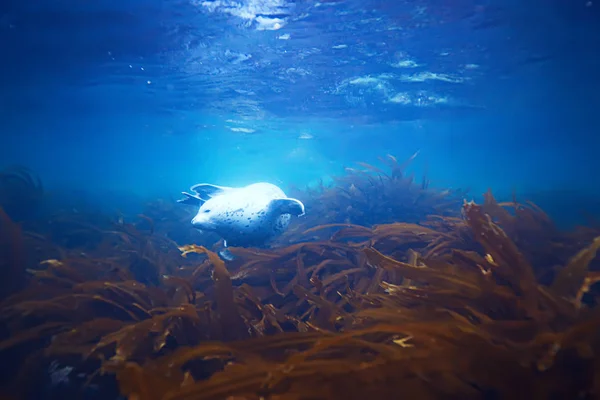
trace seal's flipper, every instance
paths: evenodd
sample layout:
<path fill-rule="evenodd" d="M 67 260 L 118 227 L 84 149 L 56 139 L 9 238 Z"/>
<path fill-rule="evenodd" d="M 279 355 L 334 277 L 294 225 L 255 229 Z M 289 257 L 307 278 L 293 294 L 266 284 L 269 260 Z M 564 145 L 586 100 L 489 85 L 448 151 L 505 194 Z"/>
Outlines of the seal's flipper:
<path fill-rule="evenodd" d="M 182 192 L 183 195 L 187 197 L 177 200 L 178 203 L 182 203 L 183 204 L 196 206 L 200 207 L 205 201 L 197 195 L 191 194 L 186 192 Z"/>
<path fill-rule="evenodd" d="M 236 258 L 235 257 L 227 248 L 222 249 L 224 250 L 219 251 L 219 254 L 222 259 L 226 261 L 232 261 Z"/>
<path fill-rule="evenodd" d="M 270 202 L 270 208 L 274 213 L 279 214 L 290 214 L 296 216 L 302 216 L 305 212 L 305 208 L 302 202 L 296 199 L 290 198 L 284 198 L 280 199 L 275 199 Z"/>
<path fill-rule="evenodd" d="M 189 189 L 196 193 L 201 198 L 205 201 L 217 195 L 222 194 L 226 191 L 233 189 L 233 188 L 221 186 L 218 186 L 210 184 L 196 184 Z"/>
<path fill-rule="evenodd" d="M 235 259 L 235 256 L 229 251 L 227 243 L 227 240 L 224 239 L 223 242 L 223 246 L 222 250 L 220 250 L 218 254 L 220 255 L 223 260 L 227 261 L 231 261 Z"/>

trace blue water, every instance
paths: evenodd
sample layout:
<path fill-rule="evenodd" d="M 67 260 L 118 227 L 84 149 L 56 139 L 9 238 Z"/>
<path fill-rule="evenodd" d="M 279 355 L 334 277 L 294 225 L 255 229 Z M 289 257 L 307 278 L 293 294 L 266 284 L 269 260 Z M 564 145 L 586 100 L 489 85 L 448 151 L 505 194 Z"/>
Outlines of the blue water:
<path fill-rule="evenodd" d="M 580 207 L 600 210 L 597 173 L 600 169 L 599 77 L 600 65 L 600 2 L 580 0 L 448 0 L 394 1 L 188 0 L 166 1 L 155 0 L 39 1 L 5 0 L 0 5 L 0 165 L 23 164 L 38 172 L 49 191 L 73 190 L 116 202 L 125 197 L 147 198 L 175 196 L 198 181 L 235 186 L 263 179 L 286 187 L 311 185 L 339 174 L 358 161 L 377 163 L 377 157 L 392 154 L 401 160 L 420 150 L 413 169 L 418 175 L 426 172 L 435 186 L 471 189 L 474 198 L 489 188 L 507 197 L 513 190 L 546 206 L 557 219 L 572 220 Z"/>

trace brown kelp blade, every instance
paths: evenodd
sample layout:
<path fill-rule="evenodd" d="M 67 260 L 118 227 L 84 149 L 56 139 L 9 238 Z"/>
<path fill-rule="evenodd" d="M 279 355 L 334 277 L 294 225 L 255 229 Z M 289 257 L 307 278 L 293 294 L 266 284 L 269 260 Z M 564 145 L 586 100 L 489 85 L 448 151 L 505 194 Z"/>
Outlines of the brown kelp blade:
<path fill-rule="evenodd" d="M 243 337 L 247 337 L 247 330 L 234 301 L 234 293 L 230 275 L 224 263 L 216 253 L 210 251 L 202 246 L 191 245 L 179 247 L 183 256 L 193 252 L 207 255 L 213 267 L 213 280 L 215 283 L 216 301 L 221 323 L 221 333 L 224 339 L 238 339 Z"/>

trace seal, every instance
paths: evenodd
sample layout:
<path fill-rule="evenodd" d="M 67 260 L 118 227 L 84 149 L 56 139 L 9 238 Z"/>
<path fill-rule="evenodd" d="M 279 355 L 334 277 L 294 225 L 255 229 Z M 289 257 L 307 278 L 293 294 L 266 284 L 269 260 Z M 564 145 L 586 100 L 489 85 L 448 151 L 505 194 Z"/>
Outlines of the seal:
<path fill-rule="evenodd" d="M 292 216 L 302 216 L 305 212 L 305 208 L 302 202 L 296 199 L 287 197 L 281 188 L 270 183 L 261 182 L 238 188 L 226 187 L 209 184 L 196 184 L 189 190 L 193 193 L 181 192 L 185 197 L 177 202 L 200 207 L 191 222 L 196 229 L 215 232 L 224 239 L 224 250 L 219 253 L 224 259 L 229 260 L 233 259 L 232 254 L 227 250 L 227 246 L 240 247 L 263 247 L 272 239 L 280 234 L 288 227 Z"/>

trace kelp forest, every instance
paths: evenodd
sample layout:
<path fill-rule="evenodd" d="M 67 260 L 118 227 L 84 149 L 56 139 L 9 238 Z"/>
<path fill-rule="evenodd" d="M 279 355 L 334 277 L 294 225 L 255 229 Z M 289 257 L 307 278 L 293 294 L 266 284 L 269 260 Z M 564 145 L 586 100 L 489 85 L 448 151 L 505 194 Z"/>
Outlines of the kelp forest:
<path fill-rule="evenodd" d="M 567 231 L 559 230 L 543 210 L 525 200 L 497 201 L 490 191 L 479 204 L 470 200 L 466 192 L 431 188 L 427 179 L 415 179 L 409 172 L 410 162 L 382 156 L 381 167 L 359 163 L 330 185 L 287 193 L 305 202 L 307 215 L 293 220 L 288 230 L 267 249 L 230 248 L 236 259 L 225 262 L 216 254 L 220 239 L 193 229 L 189 221 L 196 210 L 169 200 L 151 201 L 140 216 L 107 215 L 83 208 L 55 207 L 30 218 L 31 210 L 42 207 L 48 197 L 34 172 L 17 166 L 0 172 L 0 346 L 2 399 L 128 399 L 132 400 L 353 399 L 600 399 L 600 265 L 596 254 L 600 244 L 600 229 L 592 223 Z"/>

